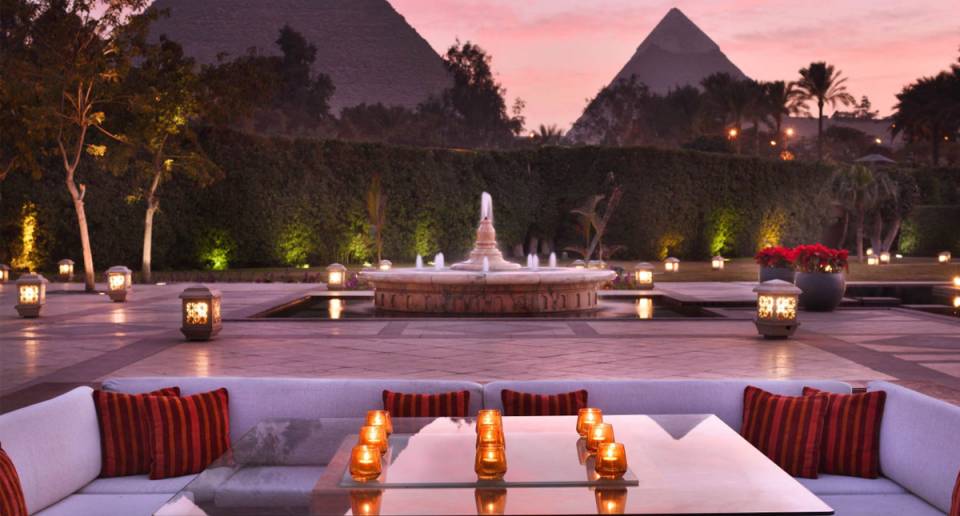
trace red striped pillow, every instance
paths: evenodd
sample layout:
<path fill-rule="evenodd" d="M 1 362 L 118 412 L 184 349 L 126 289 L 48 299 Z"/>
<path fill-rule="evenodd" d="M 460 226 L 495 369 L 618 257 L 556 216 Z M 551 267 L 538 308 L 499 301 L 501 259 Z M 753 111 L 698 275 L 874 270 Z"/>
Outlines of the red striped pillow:
<path fill-rule="evenodd" d="M 147 398 L 152 443 L 153 461 L 150 470 L 150 479 L 159 479 L 179 476 L 201 472 L 209 465 L 230 450 L 228 391 L 222 388 L 214 391 L 183 397 L 170 397 L 152 396 Z"/>
<path fill-rule="evenodd" d="M 948 516 L 960 516 L 960 472 L 958 475 L 953 492 L 952 499 L 951 508 Z"/>
<path fill-rule="evenodd" d="M 880 431 L 886 396 L 885 391 L 851 394 L 841 394 L 829 393 L 805 386 L 803 396 L 822 394 L 828 399 L 821 446 L 820 472 L 832 474 L 870 478 L 879 478 L 879 455 Z"/>
<path fill-rule="evenodd" d="M 465 390 L 433 394 L 419 394 L 401 393 L 384 390 L 382 394 L 384 410 L 388 411 L 393 417 L 468 417 L 470 392 Z"/>
<path fill-rule="evenodd" d="M 146 416 L 146 400 L 148 396 L 167 396 L 178 397 L 180 393 L 179 387 L 170 387 L 143 394 L 130 394 L 96 390 L 92 393 L 97 413 L 100 428 L 102 461 L 101 477 L 114 477 L 149 473 L 152 456 L 152 447 L 149 440 L 149 428 Z"/>
<path fill-rule="evenodd" d="M 0 515 L 5 516 L 28 516 L 25 500 L 19 476 L 12 461 L 6 452 L 0 446 Z"/>
<path fill-rule="evenodd" d="M 500 393 L 505 416 L 540 416 L 577 415 L 579 410 L 587 406 L 588 391 L 582 389 L 575 391 L 550 395 L 526 393 L 504 389 Z"/>
<path fill-rule="evenodd" d="M 826 395 L 819 395 L 792 397 L 773 394 L 752 386 L 747 386 L 744 393 L 743 421 L 741 435 L 769 458 L 791 475 L 808 478 L 817 478 L 817 469 L 820 458 L 820 446 L 825 413 L 828 401 Z"/>

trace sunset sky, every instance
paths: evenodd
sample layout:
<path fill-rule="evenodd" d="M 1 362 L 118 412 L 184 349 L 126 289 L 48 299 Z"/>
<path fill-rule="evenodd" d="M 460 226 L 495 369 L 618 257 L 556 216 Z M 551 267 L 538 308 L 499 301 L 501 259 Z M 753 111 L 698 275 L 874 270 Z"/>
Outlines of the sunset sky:
<path fill-rule="evenodd" d="M 849 79 L 848 90 L 858 98 L 866 94 L 883 116 L 890 113 L 902 86 L 923 75 L 932 75 L 956 61 L 960 44 L 960 0 L 674 0 L 388 0 L 440 54 L 457 38 L 476 42 L 492 54 L 494 71 L 507 91 L 509 104 L 518 96 L 526 101 L 527 127 L 531 129 L 542 123 L 568 129 L 590 98 L 613 78 L 644 38 L 671 7 L 678 7 L 715 41 L 725 53 L 745 74 L 757 80 L 795 79 L 798 69 L 814 60 L 824 60 L 839 67 Z"/>

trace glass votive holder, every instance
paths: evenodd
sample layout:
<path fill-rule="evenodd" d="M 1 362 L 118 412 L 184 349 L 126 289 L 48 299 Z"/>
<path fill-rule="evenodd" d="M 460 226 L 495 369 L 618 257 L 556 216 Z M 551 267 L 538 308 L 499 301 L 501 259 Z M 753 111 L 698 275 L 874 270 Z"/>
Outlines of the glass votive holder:
<path fill-rule="evenodd" d="M 496 445 L 505 446 L 505 437 L 501 426 L 490 424 L 485 424 L 477 426 L 477 435 L 476 446 L 479 448 L 485 445 Z"/>
<path fill-rule="evenodd" d="M 382 454 L 386 452 L 389 446 L 388 439 L 386 432 L 383 426 L 362 426 L 359 433 L 358 444 L 363 444 L 373 446 L 378 448 L 380 453 Z"/>
<path fill-rule="evenodd" d="M 355 481 L 362 482 L 373 480 L 379 477 L 382 471 L 382 467 L 381 456 L 379 447 L 365 444 L 358 444 L 352 449 L 349 469 L 351 476 Z"/>
<path fill-rule="evenodd" d="M 478 515 L 501 515 L 505 513 L 507 493 L 506 489 L 477 488 L 475 491 L 476 510 Z"/>
<path fill-rule="evenodd" d="M 381 504 L 382 494 L 382 490 L 361 489 L 350 491 L 351 511 L 353 516 L 379 516 Z"/>
<path fill-rule="evenodd" d="M 578 415 L 576 428 L 579 435 L 585 437 L 588 433 L 590 428 L 595 424 L 602 422 L 602 411 L 597 408 L 583 408 L 578 410 Z"/>
<path fill-rule="evenodd" d="M 627 490 L 624 488 L 615 489 L 605 488 L 599 488 L 595 490 L 595 497 L 597 509 L 597 513 L 602 515 L 611 514 L 623 514 L 626 508 Z"/>
<path fill-rule="evenodd" d="M 384 410 L 368 410 L 366 418 L 366 426 L 380 426 L 384 427 L 387 436 L 391 435 L 393 432 L 392 420 L 388 411 Z"/>
<path fill-rule="evenodd" d="M 477 448 L 475 460 L 475 471 L 479 479 L 484 480 L 494 480 L 501 479 L 507 471 L 506 456 L 505 447 L 501 445 L 485 445 Z"/>
<path fill-rule="evenodd" d="M 611 443 L 615 441 L 613 429 L 613 425 L 606 423 L 599 423 L 592 426 L 586 438 L 586 446 L 589 451 L 596 452 L 600 444 L 605 443 Z"/>
<path fill-rule="evenodd" d="M 496 409 L 483 409 L 478 411 L 476 422 L 478 432 L 481 425 L 491 425 L 502 426 L 502 416 L 500 411 Z"/>
<path fill-rule="evenodd" d="M 606 442 L 599 445 L 598 451 L 596 457 L 595 468 L 598 475 L 602 478 L 613 479 L 622 478 L 626 472 L 627 466 L 627 462 L 624 445 L 617 442 Z"/>

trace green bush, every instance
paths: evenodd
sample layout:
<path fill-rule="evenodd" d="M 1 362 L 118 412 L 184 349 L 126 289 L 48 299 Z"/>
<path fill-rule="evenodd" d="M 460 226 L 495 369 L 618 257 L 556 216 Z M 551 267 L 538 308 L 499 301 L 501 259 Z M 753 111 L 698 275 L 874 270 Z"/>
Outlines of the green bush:
<path fill-rule="evenodd" d="M 950 251 L 956 255 L 960 255 L 960 205 L 923 205 L 915 208 L 910 216 L 903 224 L 899 241 L 899 248 L 903 253 L 912 255 L 931 256 L 943 251 Z"/>

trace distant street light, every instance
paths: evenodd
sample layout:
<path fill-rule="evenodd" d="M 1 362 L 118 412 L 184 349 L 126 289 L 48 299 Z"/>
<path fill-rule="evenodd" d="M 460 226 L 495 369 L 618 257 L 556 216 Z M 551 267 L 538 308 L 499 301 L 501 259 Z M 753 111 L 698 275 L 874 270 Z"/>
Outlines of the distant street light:
<path fill-rule="evenodd" d="M 795 133 L 795 131 L 792 127 L 788 127 L 785 133 L 787 137 L 793 137 Z"/>
<path fill-rule="evenodd" d="M 738 130 L 735 128 L 730 128 L 728 131 L 728 138 L 733 139 L 737 138 L 738 134 Z"/>

